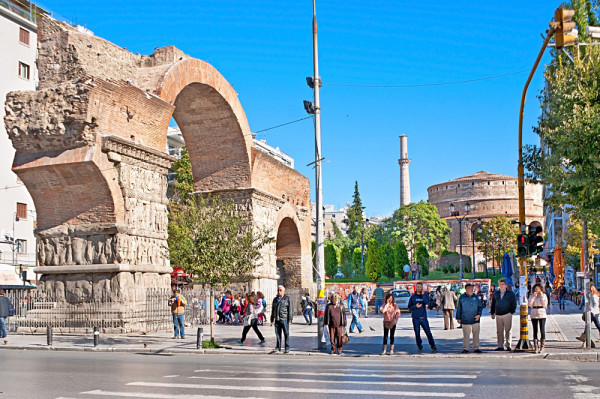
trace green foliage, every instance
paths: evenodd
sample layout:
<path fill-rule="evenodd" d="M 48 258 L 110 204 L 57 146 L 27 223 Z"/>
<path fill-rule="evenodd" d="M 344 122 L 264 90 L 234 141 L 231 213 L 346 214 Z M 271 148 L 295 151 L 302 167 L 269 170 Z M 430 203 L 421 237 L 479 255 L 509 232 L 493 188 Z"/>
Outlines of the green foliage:
<path fill-rule="evenodd" d="M 348 209 L 346 213 L 346 217 L 343 221 L 348 227 L 347 232 L 348 238 L 354 243 L 359 243 L 361 239 L 361 233 L 364 233 L 365 229 L 365 222 L 363 218 L 363 212 L 365 208 L 362 203 L 358 187 L 358 183 L 359 182 L 355 181 L 355 185 L 352 204 Z M 358 222 L 357 226 L 354 224 Z"/>
<path fill-rule="evenodd" d="M 371 281 L 375 282 L 382 276 L 381 269 L 381 258 L 380 247 L 378 243 L 375 239 L 369 240 L 367 255 L 368 254 L 367 260 L 365 266 L 366 275 Z"/>
<path fill-rule="evenodd" d="M 381 267 L 382 275 L 392 280 L 395 276 L 394 250 L 389 243 L 384 243 L 386 244 L 380 247 Z"/>
<path fill-rule="evenodd" d="M 579 270 L 581 258 L 581 244 L 583 239 L 582 224 L 571 215 L 569 218 L 569 224 L 566 237 L 566 247 L 564 248 L 566 255 L 566 262 L 568 265 L 572 266 L 577 270 Z M 589 245 L 587 249 L 591 260 L 600 252 L 595 245 Z M 600 242 L 598 236 L 592 232 L 588 230 L 588 239 L 590 243 Z"/>
<path fill-rule="evenodd" d="M 202 348 L 205 349 L 216 349 L 224 347 L 218 343 L 213 340 L 215 339 L 210 339 L 212 340 L 207 340 L 202 342 Z"/>
<path fill-rule="evenodd" d="M 354 274 L 355 268 L 352 257 L 353 253 L 351 249 L 347 247 L 343 247 L 340 251 L 340 270 L 344 275 L 346 277 L 350 277 Z"/>
<path fill-rule="evenodd" d="M 417 249 L 416 256 L 416 260 L 419 265 L 420 265 L 421 269 L 421 275 L 426 276 L 429 272 L 429 254 L 426 247 L 422 245 Z"/>
<path fill-rule="evenodd" d="M 404 243 L 409 253 L 414 256 L 416 250 L 419 246 L 423 245 L 432 256 L 436 257 L 440 256 L 443 250 L 447 249 L 449 242 L 449 235 L 451 231 L 446 222 L 440 218 L 437 208 L 432 204 L 421 201 L 421 202 L 404 205 L 394 212 L 394 214 L 388 225 L 388 229 L 394 237 L 401 239 Z M 396 227 L 395 231 L 392 227 Z"/>
<path fill-rule="evenodd" d="M 175 180 L 174 187 L 181 198 L 186 198 L 194 191 L 193 182 L 192 167 L 188 151 L 184 146 L 181 151 L 181 157 L 173 163 L 171 170 L 175 173 Z"/>
<path fill-rule="evenodd" d="M 337 250 L 334 245 L 329 243 L 325 245 L 324 251 L 325 267 L 325 272 L 327 276 L 333 277 L 337 273 L 338 269 L 338 265 Z"/>
<path fill-rule="evenodd" d="M 516 238 L 519 233 L 519 229 L 518 224 L 511 224 L 515 219 L 505 215 L 497 215 L 491 219 L 482 223 L 481 228 L 476 231 L 475 235 L 475 239 L 478 244 L 479 251 L 485 251 L 487 245 L 487 252 L 491 257 L 496 255 L 496 259 L 501 261 L 503 254 L 517 251 L 517 240 Z"/>
<path fill-rule="evenodd" d="M 410 263 L 408 252 L 406 246 L 403 241 L 397 240 L 394 246 L 394 261 L 396 273 L 400 276 L 404 276 L 403 266 Z"/>
<path fill-rule="evenodd" d="M 600 166 L 598 155 L 600 151 L 600 108 L 598 100 L 600 96 L 600 50 L 595 46 L 589 46 L 572 61 L 560 54 L 547 69 L 545 75 L 547 82 L 541 96 L 542 115 L 538 127 L 535 131 L 540 137 L 544 149 L 528 145 L 524 159 L 529 177 L 538 180 L 551 187 L 546 197 L 546 204 L 556 211 L 568 209 L 579 220 L 584 220 L 592 224 L 600 222 Z"/>
<path fill-rule="evenodd" d="M 365 271 L 363 265 L 361 265 L 361 249 L 359 248 L 354 248 L 352 255 L 352 261 L 354 265 L 354 275 L 357 276 L 365 276 Z"/>

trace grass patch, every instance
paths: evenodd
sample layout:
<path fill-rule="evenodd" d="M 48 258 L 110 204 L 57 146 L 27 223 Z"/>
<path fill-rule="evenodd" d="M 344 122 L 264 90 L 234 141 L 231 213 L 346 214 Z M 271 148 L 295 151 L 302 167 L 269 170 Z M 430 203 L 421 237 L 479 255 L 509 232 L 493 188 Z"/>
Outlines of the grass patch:
<path fill-rule="evenodd" d="M 216 349 L 224 347 L 219 344 L 219 343 L 209 340 L 207 341 L 203 341 L 202 348 L 205 349 Z"/>
<path fill-rule="evenodd" d="M 423 280 L 458 280 L 459 276 L 459 273 L 446 274 L 439 271 L 430 271 L 428 275 L 421 278 Z M 326 283 L 361 283 L 372 282 L 365 276 L 357 276 L 353 277 L 348 277 L 332 279 L 327 279 Z M 378 280 L 378 283 L 391 283 L 395 281 L 404 281 L 404 277 L 397 276 L 393 279 L 390 279 L 383 277 Z M 492 283 L 496 286 L 499 279 L 503 277 L 498 271 L 494 277 L 490 269 L 488 275 Z M 477 272 L 476 275 L 479 280 L 485 278 L 485 272 Z M 472 279 L 472 273 L 464 273 L 465 279 Z"/>

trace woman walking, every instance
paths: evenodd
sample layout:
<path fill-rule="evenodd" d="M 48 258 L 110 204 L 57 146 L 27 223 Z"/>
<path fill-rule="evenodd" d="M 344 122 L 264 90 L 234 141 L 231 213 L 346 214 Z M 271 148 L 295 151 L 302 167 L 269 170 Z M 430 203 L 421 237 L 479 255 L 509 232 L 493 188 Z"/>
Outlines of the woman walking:
<path fill-rule="evenodd" d="M 258 311 L 256 306 L 257 298 L 255 294 L 250 294 L 248 297 L 248 301 L 246 309 L 246 314 L 244 318 L 244 328 L 243 328 L 241 340 L 237 342 L 243 345 L 247 335 L 247 334 L 251 327 L 255 332 L 257 336 L 260 340 L 261 345 L 265 343 L 265 339 L 258 328 Z"/>
<path fill-rule="evenodd" d="M 390 348 L 388 354 L 391 355 L 394 353 L 394 340 L 396 325 L 401 313 L 399 308 L 394 299 L 393 295 L 388 292 L 384 299 L 384 305 L 380 309 L 380 311 L 383 315 L 383 325 L 384 329 L 382 355 L 386 354 L 388 335 L 389 334 L 390 339 Z"/>
<path fill-rule="evenodd" d="M 545 324 L 547 315 L 546 310 L 548 304 L 548 300 L 540 283 L 536 283 L 533 288 L 533 292 L 530 296 L 528 302 L 529 307 L 531 307 L 531 320 L 533 328 L 534 346 L 535 353 L 543 353 L 546 341 L 545 330 Z M 538 341 L 538 331 L 539 329 L 541 341 Z"/>
<path fill-rule="evenodd" d="M 364 312 L 364 317 L 367 318 L 368 318 L 367 312 L 368 308 L 368 304 L 369 300 L 367 291 L 366 287 L 363 287 L 360 294 L 361 302 Z"/>
<path fill-rule="evenodd" d="M 340 302 L 339 295 L 336 293 L 332 294 L 331 303 L 326 308 L 324 320 L 324 324 L 328 326 L 331 346 L 331 354 L 335 354 L 337 348 L 337 354 L 342 355 L 342 337 L 345 333 L 347 322 L 345 308 Z"/>
<path fill-rule="evenodd" d="M 440 285 L 436 288 L 434 296 L 436 303 L 436 315 L 439 315 L 439 313 L 442 303 L 442 295 L 443 297 L 442 290 L 442 286 Z"/>

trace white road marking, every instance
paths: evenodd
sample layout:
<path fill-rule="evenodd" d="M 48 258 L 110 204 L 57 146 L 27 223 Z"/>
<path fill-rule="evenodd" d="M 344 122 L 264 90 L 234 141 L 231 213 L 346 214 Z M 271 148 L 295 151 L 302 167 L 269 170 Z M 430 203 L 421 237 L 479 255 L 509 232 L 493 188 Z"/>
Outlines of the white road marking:
<path fill-rule="evenodd" d="M 441 387 L 472 387 L 473 383 L 435 383 L 416 381 L 412 382 L 406 381 L 393 381 L 389 382 L 381 381 L 339 381 L 329 380 L 325 383 L 351 384 L 370 385 L 381 385 L 404 386 L 418 386 Z M 234 380 L 265 381 L 292 382 L 303 383 L 314 383 L 315 379 L 280 378 L 268 377 L 240 377 L 236 376 Z M 188 378 L 195 379 L 224 380 L 232 381 L 230 377 L 198 376 L 192 376 Z"/>
<path fill-rule="evenodd" d="M 121 392 L 97 390 L 82 392 L 82 394 L 96 395 L 100 396 L 119 397 L 149 398 L 154 399 L 200 399 L 198 398 L 207 399 L 239 399 L 240 397 L 206 395 L 202 394 L 193 395 L 181 394 L 163 394 L 155 393 L 133 392 Z M 248 397 L 244 397 L 244 399 L 265 399 L 267 398 Z"/>
<path fill-rule="evenodd" d="M 370 395 L 400 396 L 421 397 L 439 397 L 460 398 L 465 397 L 465 393 L 435 392 L 412 392 L 394 391 L 368 390 L 342 389 L 328 389 L 325 390 L 327 394 L 351 395 L 356 396 L 361 394 Z M 224 390 L 231 390 L 240 391 L 240 386 L 220 385 L 196 384 L 172 383 L 138 382 L 132 382 L 125 385 L 132 386 L 156 387 L 167 388 L 207 389 Z M 292 393 L 306 393 L 323 394 L 324 388 L 303 388 L 281 387 L 258 386 L 254 387 L 244 386 L 243 391 L 253 391 L 285 392 Z M 179 394 L 173 397 L 181 397 Z"/>
<path fill-rule="evenodd" d="M 354 377 L 365 377 L 388 378 L 400 379 L 404 380 L 413 379 L 440 379 L 444 378 L 449 379 L 475 379 L 479 376 L 475 375 L 460 374 L 458 375 L 442 374 L 424 374 L 420 375 L 414 374 L 406 374 L 390 375 L 359 373 L 330 373 L 306 372 L 295 370 L 289 370 L 294 374 L 320 376 L 331 376 Z M 271 372 L 267 370 L 263 371 L 228 370 L 220 370 L 201 369 L 194 372 L 209 372 L 213 373 L 217 371 L 220 373 L 229 373 L 236 374 L 236 379 L 238 375 L 250 374 L 255 374 L 266 375 L 278 372 L 278 371 Z"/>
<path fill-rule="evenodd" d="M 163 378 L 175 378 L 180 376 L 178 375 L 165 375 L 167 376 L 163 376 Z"/>

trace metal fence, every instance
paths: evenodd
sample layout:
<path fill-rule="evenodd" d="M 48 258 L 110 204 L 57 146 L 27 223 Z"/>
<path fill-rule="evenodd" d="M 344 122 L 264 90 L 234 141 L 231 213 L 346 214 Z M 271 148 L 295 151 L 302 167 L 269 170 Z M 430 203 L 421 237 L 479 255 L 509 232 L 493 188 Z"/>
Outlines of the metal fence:
<path fill-rule="evenodd" d="M 28 333 L 43 332 L 47 327 L 51 327 L 58 333 L 92 331 L 94 327 L 99 327 L 101 331 L 112 332 L 124 332 L 140 331 L 149 332 L 165 330 L 172 328 L 172 316 L 168 300 L 173 293 L 168 289 L 151 289 L 144 292 L 138 299 L 123 301 L 110 296 L 96 297 L 92 300 L 86 297 L 58 297 L 53 293 L 35 290 L 29 291 L 9 291 L 5 294 L 11 301 L 15 309 L 15 316 L 7 319 L 8 330 Z M 208 324 L 210 316 L 207 304 L 209 296 L 206 290 L 182 289 L 181 292 L 188 304 L 185 308 L 185 325 L 191 327 Z"/>

